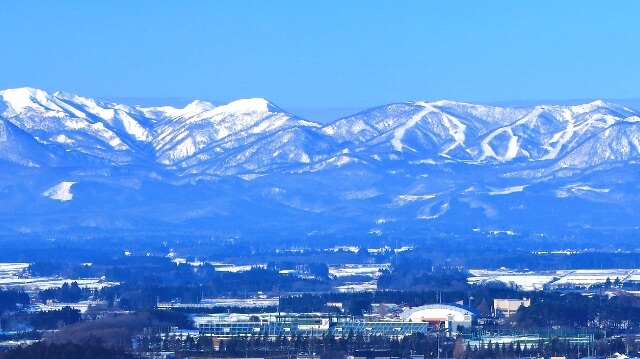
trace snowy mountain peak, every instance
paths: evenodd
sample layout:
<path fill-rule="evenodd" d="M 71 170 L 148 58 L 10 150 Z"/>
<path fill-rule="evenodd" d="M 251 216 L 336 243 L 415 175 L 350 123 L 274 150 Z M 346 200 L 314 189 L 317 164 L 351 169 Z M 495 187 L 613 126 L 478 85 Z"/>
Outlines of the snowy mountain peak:
<path fill-rule="evenodd" d="M 611 105 L 602 100 L 595 100 L 589 103 L 588 104 L 588 105 L 597 106 L 607 106 Z"/>
<path fill-rule="evenodd" d="M 0 92 L 0 97 L 12 108 L 15 113 L 19 113 L 30 108 L 52 108 L 58 110 L 60 109 L 56 105 L 52 103 L 53 98 L 44 91 L 37 89 L 26 87 L 21 88 L 9 89 Z"/>
<path fill-rule="evenodd" d="M 439 100 L 431 102 L 427 101 L 417 101 L 413 102 L 416 104 L 420 104 L 424 107 L 426 103 L 427 104 L 431 106 L 444 107 L 468 106 L 473 106 L 475 105 L 469 103 L 456 101 L 448 100 Z"/>
<path fill-rule="evenodd" d="M 600 100 L 598 100 L 590 103 L 587 105 L 591 105 L 592 111 L 598 108 L 605 109 L 610 111 L 614 111 L 614 112 L 623 116 L 634 116 L 638 114 L 638 112 L 632 109 L 616 104 Z"/>
<path fill-rule="evenodd" d="M 218 107 L 220 111 L 236 113 L 255 113 L 278 112 L 283 111 L 265 99 L 261 98 L 251 98 L 247 99 L 242 99 L 231 102 L 228 104 Z"/>
<path fill-rule="evenodd" d="M 5 95 L 17 97 L 31 97 L 29 98 L 45 97 L 49 95 L 44 91 L 39 89 L 28 87 L 22 87 L 20 88 L 16 88 L 8 89 L 0 91 L 0 95 L 4 96 Z"/>
<path fill-rule="evenodd" d="M 245 228 L 247 223 L 261 223 L 271 229 L 269 218 L 286 218 L 286 226 L 297 227 L 302 222 L 340 234 L 358 220 L 368 232 L 373 218 L 396 218 L 399 225 L 425 229 L 424 221 L 438 224 L 453 220 L 480 228 L 483 214 L 490 220 L 537 225 L 558 217 L 559 229 L 584 217 L 598 220 L 601 214 L 612 213 L 602 222 L 608 229 L 619 214 L 632 213 L 619 222 L 626 226 L 631 217 L 634 236 L 640 224 L 637 211 L 640 155 L 640 112 L 600 100 L 580 105 L 551 105 L 520 107 L 499 107 L 451 101 L 419 101 L 396 103 L 369 109 L 325 125 L 302 120 L 261 98 L 243 99 L 219 106 L 197 100 L 183 107 L 132 107 L 59 92 L 50 95 L 41 90 L 26 88 L 0 91 L 0 201 L 11 218 L 25 218 L 27 222 L 14 221 L 15 228 L 38 228 L 45 218 L 73 218 L 92 230 L 94 221 L 130 228 L 148 224 L 181 223 L 190 231 L 199 226 Z M 574 218 L 549 215 L 549 207 L 566 209 L 575 202 Z M 394 230 L 390 221 L 388 226 L 377 222 L 376 231 Z M 29 221 L 36 209 L 44 216 Z"/>
<path fill-rule="evenodd" d="M 543 112 L 553 112 L 560 113 L 564 111 L 568 111 L 575 115 L 593 112 L 606 113 L 611 113 L 623 115 L 629 115 L 636 112 L 632 110 L 619 105 L 600 100 L 595 100 L 587 103 L 571 105 L 538 105 L 533 108 L 534 111 Z"/>
<path fill-rule="evenodd" d="M 638 112 L 600 100 L 573 106 L 549 105 L 522 108 L 489 106 L 444 100 L 403 102 L 373 108 L 325 125 L 303 120 L 284 111 L 263 98 L 247 98 L 216 106 L 209 102 L 196 100 L 183 107 L 131 107 L 60 92 L 51 95 L 31 87 L 0 91 L 0 114 L 35 141 L 45 146 L 55 145 L 54 150 L 77 153 L 120 165 L 134 164 L 169 171 L 179 169 L 179 174 L 224 174 L 239 170 L 260 173 L 273 170 L 297 171 L 304 162 L 306 170 L 323 167 L 318 165 L 336 163 L 344 151 L 365 163 L 402 165 L 416 163 L 507 163 L 564 161 L 565 166 L 584 167 L 593 159 L 602 157 L 585 157 L 580 153 L 587 141 L 603 151 L 615 142 L 615 148 L 625 148 L 625 159 L 634 159 L 640 151 Z M 63 157 L 54 163 L 65 163 Z M 607 158 L 619 158 L 612 154 Z M 616 138 L 613 133 L 625 139 Z"/>
<path fill-rule="evenodd" d="M 213 103 L 205 101 L 197 100 L 195 100 L 184 107 L 183 111 L 194 113 L 208 111 L 213 109 L 216 107 Z"/>

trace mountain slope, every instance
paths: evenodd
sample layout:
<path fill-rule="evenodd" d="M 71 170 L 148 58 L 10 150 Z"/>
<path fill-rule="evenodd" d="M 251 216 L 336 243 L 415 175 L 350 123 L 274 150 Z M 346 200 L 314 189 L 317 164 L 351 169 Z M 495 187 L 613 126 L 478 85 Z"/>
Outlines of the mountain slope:
<path fill-rule="evenodd" d="M 628 234 L 640 228 L 640 214 L 636 208 L 640 179 L 640 113 L 620 106 L 599 101 L 573 106 L 498 107 L 448 101 L 396 103 L 371 109 L 324 125 L 304 120 L 263 99 L 242 99 L 218 106 L 197 100 L 182 108 L 126 106 L 59 92 L 49 94 L 40 90 L 25 88 L 0 91 L 0 199 L 6 208 L 0 212 L 6 234 L 23 232 L 76 234 L 105 231 L 217 233 L 243 233 L 261 231 L 297 236 L 349 234 L 362 239 L 401 233 L 407 237 L 451 232 L 457 235 L 486 236 L 494 232 L 535 233 L 542 231 L 570 237 L 586 229 L 609 231 L 612 225 Z"/>
<path fill-rule="evenodd" d="M 129 116 L 127 110 L 119 110 L 102 107 L 102 103 L 76 96 L 58 93 L 50 95 L 40 90 L 25 88 L 0 91 L 0 98 L 4 100 L 6 108 L 2 115 L 15 125 L 31 135 L 41 143 L 49 145 L 56 144 L 69 151 L 77 151 L 84 154 L 101 158 L 117 163 L 130 163 L 144 154 L 136 143 L 149 137 L 144 126 Z"/>
<path fill-rule="evenodd" d="M 37 141 L 31 136 L 17 127 L 7 120 L 0 118 L 0 160 L 19 165 L 31 167 L 55 167 L 61 160 L 60 156 L 50 151 L 48 148 Z"/>

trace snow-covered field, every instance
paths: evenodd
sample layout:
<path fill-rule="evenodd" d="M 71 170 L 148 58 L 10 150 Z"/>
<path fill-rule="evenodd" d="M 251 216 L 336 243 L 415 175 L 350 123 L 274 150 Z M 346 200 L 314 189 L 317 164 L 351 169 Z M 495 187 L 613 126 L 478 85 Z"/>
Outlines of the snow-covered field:
<path fill-rule="evenodd" d="M 564 276 L 553 284 L 560 286 L 565 285 L 582 285 L 588 287 L 597 284 L 606 283 L 607 277 L 612 283 L 617 277 L 621 282 L 626 280 L 629 275 L 634 273 L 637 270 L 621 269 L 613 270 L 576 270 Z"/>
<path fill-rule="evenodd" d="M 237 265 L 228 263 L 216 262 L 207 261 L 207 262 L 198 261 L 188 262 L 186 258 L 179 257 L 175 257 L 175 254 L 171 253 L 167 256 L 173 258 L 172 261 L 177 264 L 188 264 L 195 267 L 201 266 L 207 264 L 212 265 L 216 271 L 225 272 L 241 272 L 248 271 L 255 267 L 258 268 L 267 268 L 266 264 L 241 265 Z"/>
<path fill-rule="evenodd" d="M 215 263 L 210 263 L 214 266 L 216 271 L 225 272 L 239 272 L 248 271 L 255 267 L 262 268 L 266 268 L 266 264 L 248 265 L 241 265 L 221 264 L 219 265 Z"/>
<path fill-rule="evenodd" d="M 0 278 L 3 278 L 12 276 L 16 276 L 20 275 L 23 271 L 27 269 L 29 265 L 29 263 L 0 263 Z"/>
<path fill-rule="evenodd" d="M 42 290 L 54 288 L 60 288 L 65 283 L 70 284 L 73 282 L 77 282 L 80 288 L 94 289 L 100 289 L 120 284 L 115 282 L 108 282 L 98 278 L 67 279 L 61 278 L 35 277 L 37 278 L 0 278 L 0 287 L 13 288 L 20 288 L 26 290 Z"/>
<path fill-rule="evenodd" d="M 377 291 L 377 281 L 369 281 L 371 282 L 357 283 L 348 283 L 344 285 L 335 287 L 340 292 L 356 292 Z"/>
<path fill-rule="evenodd" d="M 568 286 L 579 286 L 589 288 L 595 285 L 602 285 L 609 279 L 613 284 L 618 279 L 620 283 L 640 281 L 640 270 L 632 269 L 601 269 L 579 270 L 562 270 L 539 272 L 520 272 L 504 269 L 495 271 L 478 269 L 469 271 L 473 276 L 468 279 L 469 284 L 487 283 L 485 282 L 496 281 L 504 283 L 508 285 L 516 285 L 524 290 L 542 290 L 544 286 L 554 288 Z"/>
<path fill-rule="evenodd" d="M 26 271 L 30 263 L 0 263 L 0 288 L 19 288 L 25 290 L 43 290 L 53 288 L 59 288 L 65 283 L 71 284 L 73 282 L 77 282 L 80 288 L 97 289 L 116 285 L 120 283 L 106 281 L 102 278 L 84 278 L 72 279 L 52 277 L 31 277 L 27 275 Z"/>
<path fill-rule="evenodd" d="M 70 307 L 78 310 L 82 313 L 85 313 L 91 306 L 95 306 L 106 305 L 106 302 L 102 301 L 83 301 L 76 303 L 52 303 L 46 304 L 42 303 L 30 304 L 29 311 L 33 312 L 46 311 L 50 311 L 59 310 L 65 307 Z"/>
<path fill-rule="evenodd" d="M 383 264 L 348 264 L 329 266 L 329 275 L 335 278 L 344 278 L 352 276 L 363 276 L 369 279 L 368 280 L 355 282 L 347 282 L 344 284 L 336 287 L 335 289 L 341 292 L 352 292 L 373 291 L 377 290 L 377 281 L 383 270 L 386 270 L 390 268 L 390 263 L 385 263 Z"/>
<path fill-rule="evenodd" d="M 471 284 L 477 284 L 492 281 L 497 281 L 502 282 L 508 285 L 514 284 L 524 290 L 542 290 L 544 285 L 553 281 L 553 280 L 558 275 L 555 273 L 548 274 L 523 272 L 497 271 L 479 270 L 472 270 L 470 271 L 474 276 L 469 278 L 468 281 Z"/>
<path fill-rule="evenodd" d="M 390 264 L 344 264 L 342 265 L 329 266 L 329 273 L 331 276 L 338 277 L 352 276 L 355 275 L 368 276 L 374 278 L 378 278 L 383 270 L 390 268 Z"/>

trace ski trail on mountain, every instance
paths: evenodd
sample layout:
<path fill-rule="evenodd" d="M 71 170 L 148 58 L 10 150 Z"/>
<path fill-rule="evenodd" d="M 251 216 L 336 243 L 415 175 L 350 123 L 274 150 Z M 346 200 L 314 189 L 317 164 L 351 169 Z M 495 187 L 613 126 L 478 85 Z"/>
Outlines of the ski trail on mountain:
<path fill-rule="evenodd" d="M 416 105 L 422 106 L 425 108 L 422 110 L 402 125 L 395 129 L 393 139 L 391 139 L 391 143 L 396 151 L 401 152 L 403 147 L 402 140 L 407 130 L 412 127 L 423 117 L 430 111 L 432 110 L 432 106 L 427 103 L 423 102 L 416 102 Z"/>

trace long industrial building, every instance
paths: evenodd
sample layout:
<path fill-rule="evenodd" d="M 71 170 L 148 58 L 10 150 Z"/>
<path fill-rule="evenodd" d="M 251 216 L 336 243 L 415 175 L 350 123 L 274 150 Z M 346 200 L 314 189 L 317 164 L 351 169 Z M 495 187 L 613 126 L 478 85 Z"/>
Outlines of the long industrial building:
<path fill-rule="evenodd" d="M 391 321 L 358 321 L 346 316 L 322 314 L 264 314 L 256 318 L 241 317 L 231 318 L 224 315 L 200 316 L 195 321 L 200 335 L 220 337 L 229 337 L 241 335 L 255 335 L 282 336 L 301 335 L 320 336 L 330 333 L 338 336 L 354 334 L 394 336 L 404 336 L 419 333 L 426 334 L 431 331 L 440 331 L 444 330 L 450 333 L 457 331 L 459 326 L 470 327 L 477 323 L 478 312 L 472 308 L 457 304 L 431 304 L 410 309 L 401 314 L 399 320 Z"/>

